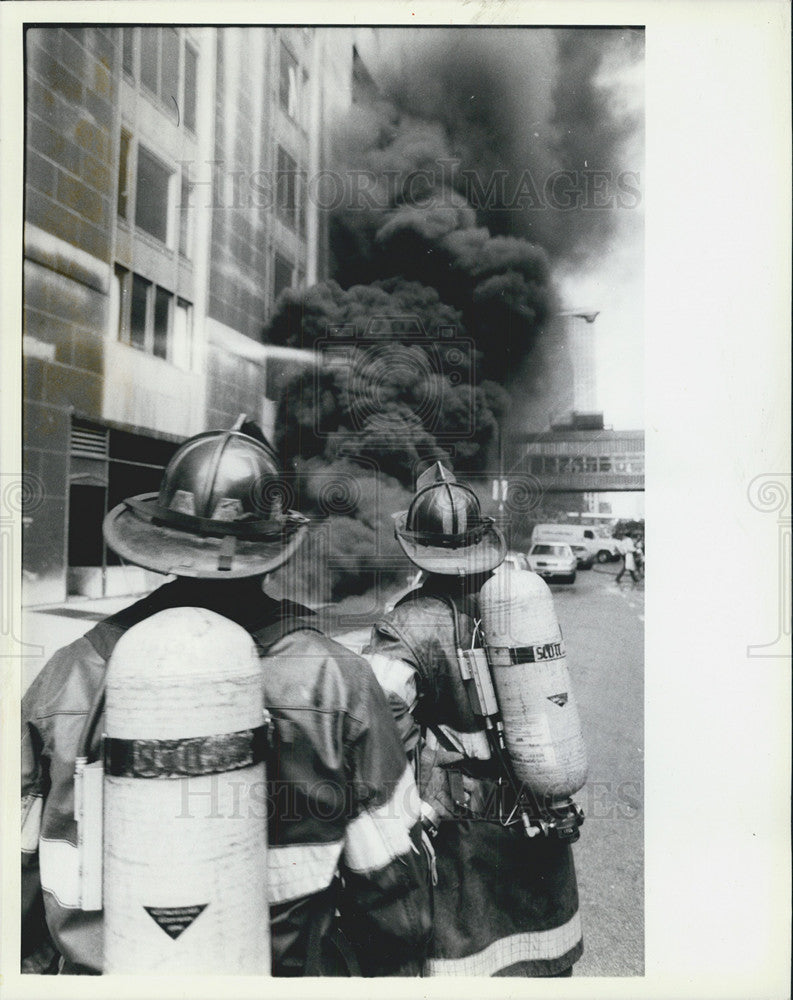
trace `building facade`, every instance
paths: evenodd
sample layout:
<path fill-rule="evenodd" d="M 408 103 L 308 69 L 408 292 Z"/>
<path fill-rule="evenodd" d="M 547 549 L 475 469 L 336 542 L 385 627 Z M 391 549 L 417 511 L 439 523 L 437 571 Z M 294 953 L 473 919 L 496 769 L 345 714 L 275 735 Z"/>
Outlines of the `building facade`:
<path fill-rule="evenodd" d="M 266 326 L 280 292 L 324 278 L 328 227 L 309 184 L 326 162 L 328 129 L 351 100 L 353 46 L 351 33 L 306 27 L 261 28 L 163 27 L 36 27 L 26 33 L 26 130 L 23 329 L 24 469 L 39 482 L 44 499 L 24 520 L 25 604 L 57 603 L 70 595 L 128 593 L 152 583 L 137 569 L 120 565 L 101 539 L 101 516 L 124 496 L 156 489 L 164 466 L 182 438 L 210 427 L 229 426 L 242 411 L 271 430 L 275 403 L 268 398 Z"/>
<path fill-rule="evenodd" d="M 533 477 L 542 491 L 544 505 L 558 517 L 583 513 L 610 514 L 615 508 L 643 510 L 642 498 L 638 504 L 627 501 L 626 495 L 644 493 L 644 430 L 614 430 L 605 426 L 603 412 L 598 409 L 595 353 L 598 311 L 593 309 L 563 309 L 553 316 L 538 345 L 530 397 L 522 409 L 521 432 L 515 435 L 520 454 L 514 470 Z M 531 365 L 527 376 L 532 378 Z"/>
<path fill-rule="evenodd" d="M 640 430 L 581 429 L 568 427 L 555 429 L 534 436 L 526 446 L 520 469 L 540 480 L 546 492 L 594 491 L 599 492 L 642 491 L 644 487 L 644 432 Z"/>

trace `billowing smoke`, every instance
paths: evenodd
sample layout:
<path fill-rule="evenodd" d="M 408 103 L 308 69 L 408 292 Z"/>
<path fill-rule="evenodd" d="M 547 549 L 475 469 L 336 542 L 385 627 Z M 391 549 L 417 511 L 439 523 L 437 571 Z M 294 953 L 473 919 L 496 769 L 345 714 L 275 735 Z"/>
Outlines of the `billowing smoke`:
<path fill-rule="evenodd" d="M 617 209 L 636 207 L 639 185 L 636 141 L 641 139 L 642 115 L 629 97 L 636 88 L 623 86 L 632 72 L 641 71 L 645 35 L 641 29 L 433 29 L 407 38 L 404 31 L 379 32 L 382 87 L 399 110 L 442 126 L 449 157 L 457 163 L 456 186 L 475 207 L 479 222 L 495 234 L 521 236 L 542 247 L 556 261 L 583 264 L 605 248 L 624 214 Z"/>
<path fill-rule="evenodd" d="M 631 108 L 620 105 L 610 80 L 641 59 L 641 31 L 572 29 L 379 30 L 372 50 L 363 54 L 355 103 L 334 138 L 336 168 L 345 181 L 345 197 L 330 219 L 332 281 L 282 295 L 267 334 L 272 343 L 314 350 L 318 366 L 293 375 L 284 387 L 278 423 L 282 449 L 311 478 L 335 469 L 375 477 L 387 492 L 408 494 L 421 467 L 440 457 L 463 475 L 494 467 L 501 428 L 542 380 L 537 370 L 543 329 L 558 306 L 554 285 L 555 269 L 575 267 L 605 252 L 618 226 L 619 209 L 638 197 L 638 178 L 626 152 L 639 124 Z M 337 518 L 350 519 L 346 536 L 351 551 L 390 550 L 381 534 L 391 535 L 390 509 L 364 516 L 358 501 L 334 516 L 342 549 L 345 533 Z M 307 480 L 304 490 L 310 513 L 322 515 Z M 377 68 L 376 85 L 366 85 L 364 63 Z"/>

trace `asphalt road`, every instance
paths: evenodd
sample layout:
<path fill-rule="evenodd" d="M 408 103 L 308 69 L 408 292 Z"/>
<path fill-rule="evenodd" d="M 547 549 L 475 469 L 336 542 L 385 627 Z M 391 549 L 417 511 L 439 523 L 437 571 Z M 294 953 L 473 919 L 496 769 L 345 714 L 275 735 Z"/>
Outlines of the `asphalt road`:
<path fill-rule="evenodd" d="M 615 585 L 616 564 L 579 572 L 574 586 L 552 585 L 555 605 L 566 643 L 568 663 L 589 757 L 588 783 L 575 797 L 587 815 L 578 841 L 573 848 L 576 862 L 586 952 L 575 968 L 575 976 L 623 976 L 644 974 L 643 686 L 644 589 L 623 579 L 621 586 Z"/>

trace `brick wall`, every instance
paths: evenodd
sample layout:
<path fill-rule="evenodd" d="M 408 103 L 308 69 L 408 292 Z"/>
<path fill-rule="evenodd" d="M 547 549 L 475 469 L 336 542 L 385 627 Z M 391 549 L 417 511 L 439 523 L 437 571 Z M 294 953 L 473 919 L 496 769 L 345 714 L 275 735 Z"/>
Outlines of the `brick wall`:
<path fill-rule="evenodd" d="M 68 487 L 69 420 L 72 410 L 91 416 L 101 415 L 103 370 L 115 194 L 113 135 L 116 97 L 115 46 L 111 28 L 38 28 L 27 30 L 26 47 L 28 89 L 27 112 L 24 293 L 24 471 L 39 477 L 45 501 L 32 512 L 25 530 L 23 558 L 31 604 L 61 599 L 65 592 L 66 526 Z"/>
<path fill-rule="evenodd" d="M 114 207 L 113 126 L 116 99 L 114 67 L 115 47 L 111 29 L 87 28 L 29 28 L 25 41 L 28 64 L 28 96 L 26 181 L 26 220 L 103 261 L 109 261 Z"/>

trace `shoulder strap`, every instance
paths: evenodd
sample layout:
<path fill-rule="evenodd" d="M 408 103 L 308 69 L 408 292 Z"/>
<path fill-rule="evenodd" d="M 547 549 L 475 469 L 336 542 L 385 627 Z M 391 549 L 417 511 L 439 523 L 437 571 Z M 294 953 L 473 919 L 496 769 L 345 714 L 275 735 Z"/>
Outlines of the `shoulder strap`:
<path fill-rule="evenodd" d="M 309 631 L 324 634 L 316 622 L 310 617 L 313 613 L 305 609 L 299 609 L 305 614 L 295 614 L 293 610 L 298 606 L 290 605 L 282 608 L 282 615 L 274 621 L 253 633 L 254 640 L 262 655 L 268 655 L 273 645 L 281 639 L 290 634 L 299 631 Z"/>

